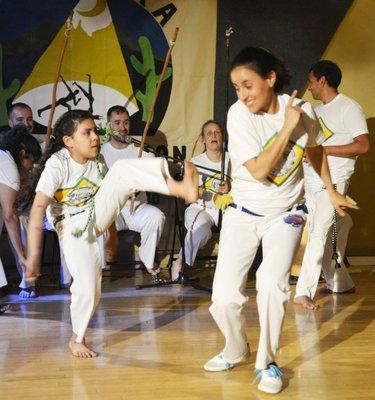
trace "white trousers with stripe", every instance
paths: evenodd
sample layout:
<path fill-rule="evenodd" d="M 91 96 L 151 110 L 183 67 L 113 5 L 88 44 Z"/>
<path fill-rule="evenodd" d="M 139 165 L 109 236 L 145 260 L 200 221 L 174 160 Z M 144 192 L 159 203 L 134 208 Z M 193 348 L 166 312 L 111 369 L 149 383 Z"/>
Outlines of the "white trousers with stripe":
<path fill-rule="evenodd" d="M 212 235 L 211 227 L 218 224 L 218 219 L 219 211 L 215 209 L 201 207 L 197 204 L 191 204 L 185 211 L 184 217 L 185 219 L 185 226 L 187 230 L 185 238 L 185 261 L 189 266 L 193 265 L 198 251 L 201 248 L 208 242 Z"/>
<path fill-rule="evenodd" d="M 96 237 L 103 234 L 119 214 L 129 196 L 136 191 L 148 191 L 169 195 L 169 190 L 165 179 L 169 176 L 166 160 L 159 158 L 152 159 L 130 159 L 117 161 L 109 170 L 102 183 L 95 197 L 95 213 L 93 222 L 80 238 L 73 237 L 72 232 L 77 228 L 81 229 L 87 221 L 88 211 L 67 218 L 56 224 L 56 228 L 69 271 L 73 278 L 73 282 L 71 286 L 71 315 L 73 332 L 77 335 L 76 342 L 82 342 L 90 320 L 100 299 L 101 289 L 102 258 Z"/>
<path fill-rule="evenodd" d="M 163 231 L 165 220 L 165 216 L 163 212 L 156 207 L 146 203 L 141 203 L 132 213 L 128 204 L 122 209 L 120 214 L 116 220 L 116 227 L 118 231 L 124 230 L 128 229 L 140 233 L 141 239 L 141 244 L 139 250 L 139 257 L 147 269 L 151 270 L 154 266 L 156 249 Z"/>
<path fill-rule="evenodd" d="M 236 209 L 229 208 L 224 215 L 220 238 L 218 260 L 213 284 L 212 303 L 210 311 L 225 339 L 223 358 L 229 362 L 238 362 L 247 351 L 247 342 L 245 330 L 245 323 L 242 311 L 247 299 L 245 292 L 247 276 L 261 240 L 263 249 L 263 260 L 256 273 L 257 302 L 260 326 L 260 335 L 255 368 L 262 369 L 275 360 L 285 309 L 285 304 L 290 297 L 289 276 L 293 258 L 300 242 L 303 226 L 302 222 L 298 227 L 287 224 L 284 219 L 290 212 L 271 217 L 258 217 L 250 215 Z M 293 212 L 303 216 L 303 212 Z"/>
<path fill-rule="evenodd" d="M 302 296 L 306 296 L 313 299 L 316 293 L 320 275 L 322 269 L 328 287 L 335 292 L 342 292 L 350 289 L 355 286 L 345 267 L 341 267 L 337 271 L 331 262 L 332 256 L 332 228 L 334 209 L 330 201 L 327 190 L 320 184 L 316 185 L 305 185 L 306 197 L 306 203 L 309 211 L 308 218 L 308 222 L 309 236 L 304 255 L 300 274 L 296 287 L 296 293 L 295 297 Z M 337 247 L 340 259 L 344 259 L 346 245 L 349 232 L 352 222 L 350 216 L 342 217 L 338 217 L 338 224 Z M 337 191 L 342 194 L 346 194 L 348 186 L 348 180 L 337 184 Z"/>

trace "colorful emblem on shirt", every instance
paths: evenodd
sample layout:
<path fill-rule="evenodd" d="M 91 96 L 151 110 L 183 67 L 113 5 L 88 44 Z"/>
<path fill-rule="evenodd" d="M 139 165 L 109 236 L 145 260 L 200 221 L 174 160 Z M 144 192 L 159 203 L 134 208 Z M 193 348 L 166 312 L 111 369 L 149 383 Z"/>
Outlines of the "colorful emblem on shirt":
<path fill-rule="evenodd" d="M 58 203 L 62 203 L 69 206 L 82 207 L 95 195 L 99 188 L 100 187 L 95 184 L 83 176 L 74 187 L 60 189 L 56 191 L 54 197 Z"/>
<path fill-rule="evenodd" d="M 323 134 L 326 140 L 333 136 L 334 134 L 334 132 L 333 132 L 327 127 L 325 123 L 321 117 L 319 117 L 318 120 L 322 128 Z"/>
<path fill-rule="evenodd" d="M 214 195 L 214 194 L 218 193 L 221 180 L 221 175 L 220 173 L 216 173 L 213 175 L 202 174 L 202 183 L 200 186 L 203 190 L 202 199 L 206 202 L 211 201 Z"/>
<path fill-rule="evenodd" d="M 292 174 L 296 170 L 300 164 L 303 158 L 304 152 L 304 148 L 296 143 L 290 140 L 287 145 L 281 158 L 279 162 L 276 166 L 270 173 L 268 177 L 268 180 L 278 186 L 281 186 Z M 276 138 L 277 134 L 276 132 L 266 143 L 263 147 L 264 150 L 271 146 Z"/>

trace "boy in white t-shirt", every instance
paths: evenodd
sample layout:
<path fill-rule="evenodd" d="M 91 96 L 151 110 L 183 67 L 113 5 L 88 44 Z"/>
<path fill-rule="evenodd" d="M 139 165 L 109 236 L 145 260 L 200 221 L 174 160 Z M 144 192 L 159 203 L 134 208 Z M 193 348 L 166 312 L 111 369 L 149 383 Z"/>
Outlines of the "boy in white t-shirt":
<path fill-rule="evenodd" d="M 358 155 L 366 153 L 369 149 L 368 129 L 365 117 L 361 107 L 352 99 L 338 92 L 338 87 L 341 81 L 341 71 L 335 63 L 327 60 L 321 60 L 312 67 L 309 74 L 309 88 L 314 98 L 323 102 L 315 110 L 322 128 L 325 138 L 323 145 L 327 155 L 332 183 L 336 185 L 339 192 L 345 195 L 347 191 L 351 177 L 354 172 L 356 159 Z M 312 300 L 316 291 L 322 267 L 327 286 L 330 291 L 343 293 L 354 290 L 354 284 L 345 267 L 343 262 L 347 240 L 352 221 L 348 214 L 337 219 L 337 244 L 338 260 L 342 268 L 336 268 L 332 262 L 332 227 L 334 210 L 330 203 L 325 185 L 309 163 L 305 161 L 304 166 L 306 198 L 309 213 L 308 217 L 309 225 L 309 239 L 306 247 L 299 278 L 297 284 L 294 302 L 299 304 L 308 309 L 316 309 L 317 307 Z"/>
<path fill-rule="evenodd" d="M 193 265 L 197 254 L 198 250 L 204 246 L 212 236 L 211 228 L 218 225 L 219 211 L 215 204 L 217 194 L 229 193 L 229 180 L 228 176 L 229 156 L 227 152 L 225 155 L 225 182 L 221 183 L 222 153 L 222 131 L 220 126 L 216 121 L 210 120 L 203 124 L 200 135 L 200 139 L 205 145 L 205 152 L 194 157 L 190 161 L 196 165 L 199 173 L 199 180 L 200 194 L 199 199 L 185 210 L 184 218 L 185 226 L 187 230 L 184 245 L 185 263 L 189 266 Z M 182 251 L 179 256 L 172 265 L 171 276 L 172 281 L 178 280 L 180 271 L 182 270 Z"/>
<path fill-rule="evenodd" d="M 145 192 L 136 193 L 136 197 L 133 203 L 133 210 L 131 210 L 132 200 L 128 200 L 125 205 L 116 221 L 116 226 L 117 230 L 129 229 L 140 233 L 141 237 L 141 245 L 139 249 L 139 257 L 149 272 L 154 275 L 161 271 L 155 263 L 156 248 L 159 242 L 164 227 L 165 219 L 165 215 L 157 207 L 147 204 L 147 198 Z M 130 120 L 129 115 L 125 107 L 117 105 L 110 108 L 107 113 L 107 118 L 112 130 L 119 134 L 111 136 L 110 140 L 101 147 L 101 153 L 109 169 L 117 160 L 128 159 L 134 159 L 138 158 L 139 150 L 134 144 L 128 141 L 128 135 L 130 128 Z M 113 261 L 117 248 L 116 231 L 115 233 L 112 228 L 109 232 L 109 239 L 106 244 L 109 261 Z M 142 158 L 154 157 L 152 153 L 142 152 Z"/>

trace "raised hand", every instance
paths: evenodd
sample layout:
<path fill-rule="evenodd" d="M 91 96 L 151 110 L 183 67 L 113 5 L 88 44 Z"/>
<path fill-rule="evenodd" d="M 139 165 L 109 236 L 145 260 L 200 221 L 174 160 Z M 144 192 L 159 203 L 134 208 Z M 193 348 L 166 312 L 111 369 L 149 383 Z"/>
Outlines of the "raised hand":
<path fill-rule="evenodd" d="M 293 131 L 294 129 L 297 125 L 300 119 L 303 112 L 301 108 L 297 106 L 293 106 L 293 104 L 297 94 L 297 90 L 294 90 L 287 104 L 285 111 L 285 113 L 284 128 Z"/>

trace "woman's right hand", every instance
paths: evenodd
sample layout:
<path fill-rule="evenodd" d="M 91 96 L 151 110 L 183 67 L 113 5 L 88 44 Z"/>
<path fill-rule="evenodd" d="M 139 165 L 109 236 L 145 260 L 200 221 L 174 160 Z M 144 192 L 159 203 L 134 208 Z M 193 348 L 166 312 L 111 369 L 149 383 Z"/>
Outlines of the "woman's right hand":
<path fill-rule="evenodd" d="M 297 90 L 294 90 L 288 102 L 285 110 L 284 129 L 286 129 L 291 132 L 292 132 L 297 125 L 300 119 L 303 112 L 301 108 L 297 106 L 293 106 L 293 104 L 297 94 Z"/>

